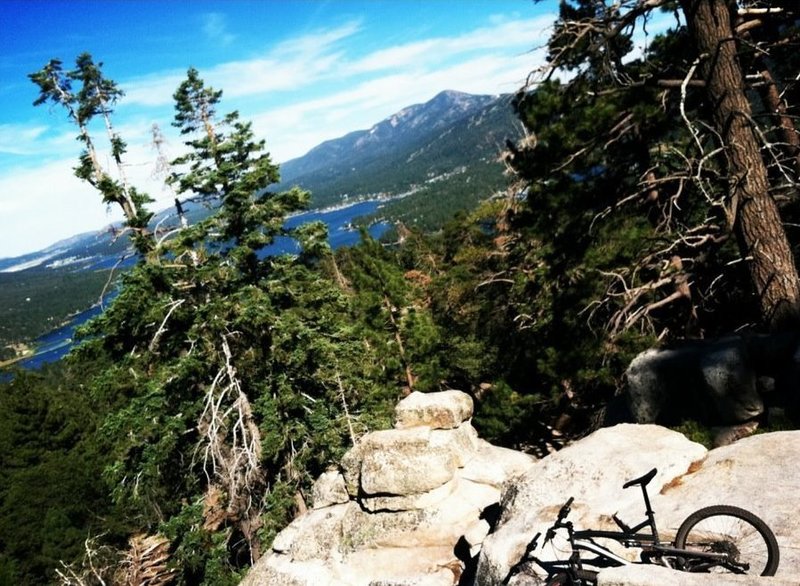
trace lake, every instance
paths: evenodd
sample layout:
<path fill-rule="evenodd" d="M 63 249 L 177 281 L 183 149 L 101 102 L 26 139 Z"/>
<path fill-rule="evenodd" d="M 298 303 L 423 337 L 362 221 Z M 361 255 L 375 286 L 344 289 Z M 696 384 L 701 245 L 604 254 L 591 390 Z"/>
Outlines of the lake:
<path fill-rule="evenodd" d="M 351 226 L 358 217 L 374 213 L 383 204 L 382 200 L 369 200 L 342 207 L 326 210 L 313 210 L 296 215 L 288 219 L 285 225 L 288 228 L 294 228 L 306 222 L 321 220 L 327 224 L 329 232 L 329 242 L 333 249 L 343 246 L 352 246 L 360 241 L 360 232 Z M 36 353 L 32 356 L 16 362 L 15 366 L 27 369 L 37 369 L 46 363 L 57 361 L 67 354 L 71 347 L 75 329 L 102 311 L 102 307 L 98 305 L 76 315 L 69 323 L 50 332 L 35 341 Z M 268 250 L 269 254 L 293 253 L 299 248 L 294 240 L 281 237 Z M 381 222 L 371 225 L 368 231 L 372 237 L 379 238 L 389 227 L 388 223 Z M 10 380 L 11 373 L 0 373 L 0 382 Z M 115 259 L 105 261 L 113 266 Z"/>

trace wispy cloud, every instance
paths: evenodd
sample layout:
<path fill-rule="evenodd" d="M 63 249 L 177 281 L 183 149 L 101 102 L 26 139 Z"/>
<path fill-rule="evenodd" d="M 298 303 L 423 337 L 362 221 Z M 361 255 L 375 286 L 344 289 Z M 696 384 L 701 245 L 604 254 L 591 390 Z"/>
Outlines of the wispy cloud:
<path fill-rule="evenodd" d="M 501 49 L 506 50 L 511 47 L 534 49 L 544 44 L 552 26 L 552 16 L 497 23 L 493 26 L 484 27 L 462 35 L 447 37 L 432 38 L 382 49 L 350 64 L 351 72 L 370 72 L 388 69 L 412 66 L 424 63 L 426 67 L 449 60 L 455 57 L 470 54 L 475 52 Z"/>
<path fill-rule="evenodd" d="M 218 43 L 223 46 L 230 45 L 236 39 L 235 35 L 229 32 L 225 15 L 218 12 L 205 13 L 201 16 L 202 22 L 202 30 L 208 40 L 214 43 Z"/>
<path fill-rule="evenodd" d="M 319 29 L 303 35 L 298 36 L 278 44 L 273 51 L 276 57 L 290 55 L 314 55 L 326 51 L 331 47 L 359 32 L 362 28 L 361 22 L 357 20 L 351 20 L 341 25 L 326 29 Z"/>
<path fill-rule="evenodd" d="M 246 60 L 231 61 L 200 72 L 202 77 L 213 87 L 224 89 L 226 97 L 238 97 L 255 95 L 278 91 L 301 89 L 331 75 L 334 68 L 343 58 L 343 52 L 338 43 L 359 31 L 360 24 L 354 21 L 332 29 L 315 31 L 281 43 L 261 56 Z M 133 80 L 126 84 L 126 104 L 136 104 L 146 106 L 160 106 L 172 104 L 172 93 L 185 76 L 185 72 L 170 71 Z"/>
<path fill-rule="evenodd" d="M 0 153 L 15 155 L 28 155 L 33 154 L 38 150 L 37 145 L 37 140 L 46 132 L 47 128 L 40 125 L 32 126 L 28 126 L 20 124 L 0 124 Z"/>
<path fill-rule="evenodd" d="M 76 132 L 64 124 L 64 119 L 54 114 L 52 118 L 52 125 L 44 124 L 0 124 L 0 172 L 5 172 L 9 168 L 36 167 L 44 162 L 70 155 L 79 151 L 75 138 Z"/>
<path fill-rule="evenodd" d="M 227 97 L 244 97 L 277 92 L 298 90 L 334 79 L 341 82 L 356 76 L 408 69 L 430 70 L 457 58 L 465 59 L 479 52 L 499 51 L 507 55 L 509 48 L 517 48 L 520 54 L 543 45 L 549 32 L 553 17 L 546 16 L 536 18 L 500 23 L 457 36 L 432 38 L 381 49 L 357 58 L 348 56 L 346 41 L 362 29 L 362 24 L 356 21 L 326 30 L 319 30 L 285 41 L 261 56 L 246 60 L 231 61 L 200 72 L 204 79 L 214 87 L 223 88 Z M 170 105 L 174 90 L 183 78 L 184 72 L 165 72 L 161 74 L 137 79 L 127 83 L 126 103 L 147 106 Z"/>
<path fill-rule="evenodd" d="M 178 86 L 186 77 L 185 70 L 177 71 L 163 72 L 138 78 L 125 83 L 125 92 L 124 105 L 138 105 L 148 107 L 153 107 L 169 105 L 172 101 L 172 96 Z"/>

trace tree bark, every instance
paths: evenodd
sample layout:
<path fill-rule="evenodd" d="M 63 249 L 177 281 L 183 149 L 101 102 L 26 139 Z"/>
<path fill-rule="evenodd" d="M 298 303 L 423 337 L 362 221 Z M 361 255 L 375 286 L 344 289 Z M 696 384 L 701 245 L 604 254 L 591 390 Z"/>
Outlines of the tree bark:
<path fill-rule="evenodd" d="M 764 83 L 760 88 L 760 95 L 765 108 L 773 117 L 781 137 L 782 147 L 787 159 L 793 162 L 792 170 L 795 177 L 800 177 L 800 136 L 797 132 L 792 118 L 787 114 L 786 107 L 782 100 L 776 83 L 770 71 L 765 67 L 760 73 Z"/>
<path fill-rule="evenodd" d="M 690 32 L 700 55 L 705 55 L 703 71 L 706 83 L 706 92 L 716 129 L 724 143 L 727 163 L 729 208 L 740 251 L 746 259 L 752 286 L 757 297 L 762 320 L 772 331 L 797 325 L 800 294 L 797 269 L 776 203 L 769 193 L 769 184 L 766 167 L 760 153 L 760 145 L 751 119 L 751 107 L 744 90 L 745 86 L 732 26 L 732 3 L 725 0 L 680 0 Z"/>

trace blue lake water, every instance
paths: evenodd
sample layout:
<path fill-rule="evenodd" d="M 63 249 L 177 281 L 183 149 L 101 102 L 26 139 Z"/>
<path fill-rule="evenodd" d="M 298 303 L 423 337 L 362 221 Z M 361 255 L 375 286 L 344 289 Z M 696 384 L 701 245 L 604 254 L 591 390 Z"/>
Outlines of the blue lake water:
<path fill-rule="evenodd" d="M 372 214 L 383 204 L 380 200 L 371 200 L 336 209 L 309 211 L 292 217 L 284 224 L 288 228 L 294 228 L 305 222 L 321 220 L 328 225 L 330 246 L 334 249 L 343 246 L 351 246 L 359 242 L 360 236 L 359 231 L 352 228 L 352 222 L 360 216 Z M 67 354 L 71 347 L 75 329 L 100 313 L 103 309 L 98 305 L 78 314 L 67 324 L 35 340 L 37 350 L 35 355 L 18 362 L 14 365 L 27 369 L 37 369 L 46 363 L 57 361 Z M 298 250 L 297 242 L 289 238 L 280 238 L 267 250 L 271 254 L 292 253 Z M 369 227 L 368 231 L 372 237 L 379 238 L 390 226 L 386 223 L 380 222 Z M 118 259 L 112 258 L 103 261 L 102 265 L 114 266 Z M 10 380 L 11 373 L 0 373 L 0 382 Z M 131 265 L 136 260 L 130 257 L 122 265 Z"/>

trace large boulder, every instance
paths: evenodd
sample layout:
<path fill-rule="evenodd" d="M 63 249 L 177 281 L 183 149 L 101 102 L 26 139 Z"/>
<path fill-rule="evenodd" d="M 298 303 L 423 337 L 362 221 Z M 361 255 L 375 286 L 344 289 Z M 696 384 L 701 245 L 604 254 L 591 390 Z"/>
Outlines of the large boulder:
<path fill-rule="evenodd" d="M 752 335 L 688 342 L 671 348 L 647 350 L 634 358 L 626 372 L 627 396 L 633 420 L 639 423 L 673 424 L 687 417 L 703 420 L 711 425 L 736 425 L 765 413 L 765 394 L 773 393 L 778 397 L 771 402 L 782 402 L 789 408 L 796 409 L 797 382 L 800 375 L 800 337 L 794 333 Z"/>
<path fill-rule="evenodd" d="M 637 356 L 626 371 L 627 390 L 631 412 L 637 423 L 676 422 L 686 415 L 718 424 L 734 424 L 748 420 L 763 413 L 764 403 L 759 391 L 757 373 L 747 354 L 745 342 L 740 338 L 729 338 L 713 344 L 695 344 L 672 349 L 648 350 Z"/>
<path fill-rule="evenodd" d="M 624 483 L 657 467 L 658 473 L 648 486 L 661 540 L 672 540 L 680 524 L 694 511 L 707 505 L 726 504 L 742 507 L 762 518 L 775 533 L 782 550 L 778 576 L 800 581 L 800 554 L 792 545 L 800 536 L 800 526 L 792 520 L 800 499 L 800 473 L 792 460 L 800 450 L 800 432 L 784 432 L 758 435 L 743 439 L 731 445 L 709 451 L 679 434 L 658 426 L 626 424 L 600 430 L 567 448 L 541 460 L 504 492 L 499 525 L 483 542 L 475 583 L 483 586 L 504 585 L 534 534 L 547 530 L 567 497 L 575 496 L 570 517 L 576 528 L 617 529 L 611 517 L 614 512 L 631 526 L 645 519 L 641 488 L 621 489 Z M 535 554 L 546 561 L 557 550 L 568 556 L 569 545 L 557 540 L 553 547 Z M 639 551 L 620 549 L 616 552 L 634 561 Z M 545 574 L 534 564 L 526 566 L 526 572 Z"/>
<path fill-rule="evenodd" d="M 554 520 L 559 509 L 570 496 L 575 498 L 570 519 L 579 527 L 616 530 L 610 515 L 618 511 L 623 520 L 633 523 L 643 520 L 642 496 L 638 488 L 622 490 L 622 486 L 627 480 L 638 477 L 657 466 L 658 474 L 649 487 L 651 494 L 655 494 L 669 481 L 685 473 L 691 464 L 705 456 L 706 450 L 703 446 L 689 441 L 682 434 L 654 425 L 621 424 L 612 428 L 602 429 L 582 440 L 541 460 L 505 491 L 499 524 L 483 543 L 478 570 L 478 584 L 502 584 L 515 564 L 521 559 L 527 545 L 536 533 L 545 531 Z M 559 542 L 557 549 L 566 546 Z"/>
<path fill-rule="evenodd" d="M 458 427 L 461 423 L 470 419 L 473 412 L 473 402 L 470 396 L 454 389 L 437 393 L 429 393 L 413 392 L 399 403 L 395 410 L 396 428 L 403 429 L 421 426 L 426 426 L 436 429 L 450 429 Z"/>
<path fill-rule="evenodd" d="M 716 574 L 712 576 L 702 573 L 690 573 L 680 572 L 653 565 L 630 565 L 621 567 L 604 570 L 598 575 L 598 586 L 753 586 L 754 578 L 748 575 Z M 796 586 L 798 582 L 794 579 L 775 577 L 762 577 L 757 579 L 758 586 Z"/>
<path fill-rule="evenodd" d="M 452 480 L 457 469 L 464 466 L 467 461 L 471 460 L 477 447 L 477 434 L 468 421 L 453 429 L 442 430 L 423 427 L 377 431 L 366 435 L 342 460 L 342 466 L 348 492 L 352 495 L 406 495 L 423 493 L 437 488 Z"/>

